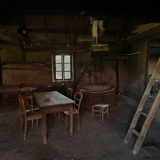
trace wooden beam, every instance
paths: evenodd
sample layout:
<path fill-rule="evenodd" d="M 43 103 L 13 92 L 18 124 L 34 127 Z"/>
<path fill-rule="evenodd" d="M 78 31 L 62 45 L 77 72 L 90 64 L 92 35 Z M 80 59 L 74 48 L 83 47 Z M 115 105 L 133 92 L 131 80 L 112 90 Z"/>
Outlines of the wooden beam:
<path fill-rule="evenodd" d="M 121 41 L 121 39 L 123 36 L 125 30 L 130 18 L 130 8 L 132 7 L 129 7 L 125 16 L 124 17 L 119 30 L 117 35 L 118 41 Z"/>
<path fill-rule="evenodd" d="M 66 34 L 70 34 L 70 29 L 54 29 L 48 28 L 47 31 L 50 33 L 59 33 Z M 28 28 L 26 29 L 30 32 L 39 33 L 46 33 L 46 29 L 47 28 Z"/>
<path fill-rule="evenodd" d="M 127 60 L 129 58 L 126 56 L 119 56 L 115 57 L 104 57 L 105 60 Z"/>
<path fill-rule="evenodd" d="M 1 41 L 6 42 L 12 44 L 21 45 L 21 42 L 14 38 L 13 37 L 10 33 L 5 31 L 4 29 L 0 28 L 0 40 L 3 40 Z"/>
<path fill-rule="evenodd" d="M 125 51 L 127 49 L 126 45 L 122 44 L 99 44 L 97 45 L 91 45 L 89 48 L 90 51 L 96 51 L 94 52 L 99 51 L 113 51 L 117 52 L 118 50 L 118 52 Z"/>
<path fill-rule="evenodd" d="M 29 39 L 29 37 L 26 23 L 24 16 L 23 11 L 20 11 L 18 15 L 17 16 L 18 25 L 20 28 L 21 29 L 17 31 L 19 31 L 19 34 L 23 35 L 23 37 L 25 37 L 28 41 Z"/>
<path fill-rule="evenodd" d="M 45 7 L 45 3 L 44 0 L 40 0 L 39 4 L 40 2 L 41 6 L 42 10 L 43 8 L 43 17 L 45 28 L 45 32 L 47 36 L 47 41 L 50 42 L 49 35 L 48 27 L 46 17 Z"/>
<path fill-rule="evenodd" d="M 1 70 L 37 70 L 48 71 L 52 71 L 52 69 L 48 69 L 34 68 L 1 68 Z"/>
<path fill-rule="evenodd" d="M 23 8 L 21 8 L 23 2 L 20 0 L 15 0 L 11 2 L 14 9 L 15 8 L 17 10 L 17 14 L 16 15 L 17 21 L 19 28 L 17 32 L 22 37 L 24 38 L 23 41 L 29 41 L 29 38 L 27 28 L 26 22 L 24 17 Z"/>
<path fill-rule="evenodd" d="M 21 46 L 7 43 L 0 43 L 0 47 L 3 51 L 4 49 L 11 50 L 9 49 L 14 50 L 20 49 L 21 51 L 22 47 Z"/>
<path fill-rule="evenodd" d="M 43 17 L 45 26 L 45 30 L 47 37 L 47 41 L 50 42 L 49 37 L 48 27 L 45 13 L 44 13 Z"/>
<path fill-rule="evenodd" d="M 141 40 L 147 38 L 151 38 L 157 35 L 160 35 L 160 25 L 158 25 L 154 27 L 139 34 L 133 36 L 127 39 L 128 44 L 129 43 L 133 43 L 134 41 Z"/>
<path fill-rule="evenodd" d="M 2 77 L 3 79 L 2 74 L 2 69 L 1 71 L 2 65 L 0 64 L 0 85 L 2 85 Z M 1 50 L 0 52 L 0 61 L 1 63 Z M 0 98 L 1 98 L 1 97 L 0 96 Z"/>
<path fill-rule="evenodd" d="M 72 16 L 71 29 L 71 34 L 70 32 L 71 37 L 70 35 L 71 41 L 70 39 L 71 43 L 72 46 L 75 45 L 74 36 L 74 29 L 75 31 L 74 27 L 75 23 L 74 20 L 74 16 Z"/>
<path fill-rule="evenodd" d="M 38 45 L 26 46 L 24 49 L 25 52 L 35 52 L 33 51 L 37 52 L 41 52 L 46 51 L 44 52 L 48 51 L 49 52 L 53 50 L 54 44 L 42 44 Z"/>
<path fill-rule="evenodd" d="M 45 62 L 37 61 L 23 62 L 18 62 L 20 61 L 14 62 L 7 61 L 4 61 L 0 62 L 0 64 L 4 65 L 9 64 L 50 64 L 52 62 Z"/>
<path fill-rule="evenodd" d="M 46 31 L 46 28 L 28 28 L 26 29 L 30 32 L 39 33 L 46 33 L 48 32 L 49 33 L 58 33 L 67 34 L 71 34 L 71 30 L 69 29 L 65 29 L 67 28 L 63 29 L 60 29 L 56 28 L 58 29 L 54 28 L 56 29 L 51 28 L 47 28 L 47 32 Z M 85 34 L 86 35 L 91 34 L 91 31 L 87 29 L 78 29 L 77 32 L 77 34 Z M 109 31 L 106 33 L 112 33 L 114 32 L 109 32 Z"/>
<path fill-rule="evenodd" d="M 111 47 L 109 44 L 104 44 L 102 45 L 91 45 L 90 47 L 90 51 L 96 51 L 94 52 L 99 51 L 111 51 L 112 48 Z"/>
<path fill-rule="evenodd" d="M 53 49 L 51 53 L 56 53 L 69 52 L 73 52 L 71 53 L 76 52 L 85 52 L 89 51 L 89 46 L 85 46 L 81 45 L 82 46 L 76 45 L 71 46 L 73 45 L 67 46 L 69 45 L 65 46 L 57 46 L 53 47 Z"/>

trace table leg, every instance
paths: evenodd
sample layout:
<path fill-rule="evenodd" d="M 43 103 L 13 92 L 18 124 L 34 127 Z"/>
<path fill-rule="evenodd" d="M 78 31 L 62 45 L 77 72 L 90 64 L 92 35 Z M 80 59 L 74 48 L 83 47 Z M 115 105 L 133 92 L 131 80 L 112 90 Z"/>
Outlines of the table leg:
<path fill-rule="evenodd" d="M 43 140 L 44 144 L 47 144 L 47 140 L 46 129 L 46 115 L 47 114 L 43 113 L 43 109 L 42 112 L 42 126 Z"/>
<path fill-rule="evenodd" d="M 71 106 L 69 110 L 70 114 L 70 135 L 73 136 L 73 107 Z"/>

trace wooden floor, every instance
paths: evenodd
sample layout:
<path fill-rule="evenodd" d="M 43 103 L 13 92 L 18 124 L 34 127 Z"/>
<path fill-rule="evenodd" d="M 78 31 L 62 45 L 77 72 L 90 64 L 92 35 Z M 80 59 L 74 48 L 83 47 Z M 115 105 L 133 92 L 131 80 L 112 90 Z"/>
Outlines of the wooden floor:
<path fill-rule="evenodd" d="M 3 160 L 57 160 L 126 160 L 143 160 L 149 159 L 160 160 L 160 154 L 156 153 L 150 155 L 150 154 L 145 152 L 141 149 L 137 156 L 132 155 L 132 150 L 135 140 L 136 136 L 133 136 L 129 144 L 124 144 L 124 138 L 128 129 L 133 116 L 135 111 L 135 109 L 127 105 L 118 107 L 110 112 L 110 120 L 106 116 L 103 123 L 100 117 L 96 117 L 93 121 L 91 117 L 91 112 L 86 110 L 82 109 L 80 114 L 81 120 L 81 130 L 79 130 L 77 124 L 74 125 L 74 133 L 73 137 L 70 137 L 69 131 L 65 134 L 65 125 L 64 121 L 59 128 L 59 123 L 58 118 L 51 114 L 47 116 L 48 143 L 49 144 L 44 145 L 43 142 L 41 122 L 38 131 L 36 128 L 36 122 L 33 129 L 31 126 L 31 121 L 28 125 L 28 130 L 26 140 L 23 140 L 23 134 L 24 133 L 20 134 L 20 113 L 19 108 L 15 105 L 1 105 L 0 108 L 0 159 Z M 151 126 L 144 142 L 144 146 L 150 145 L 155 146 L 160 149 L 160 126 L 158 122 L 154 121 Z"/>

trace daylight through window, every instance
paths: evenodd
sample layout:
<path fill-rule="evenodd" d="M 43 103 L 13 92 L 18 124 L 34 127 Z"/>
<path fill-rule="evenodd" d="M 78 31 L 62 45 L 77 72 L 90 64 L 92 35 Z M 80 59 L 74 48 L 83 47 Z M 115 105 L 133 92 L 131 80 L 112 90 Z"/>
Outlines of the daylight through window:
<path fill-rule="evenodd" d="M 55 55 L 54 60 L 54 65 L 55 63 L 54 68 L 55 68 L 54 71 L 54 79 L 57 80 L 71 80 L 72 78 L 72 59 L 71 55 L 65 54 L 58 54 L 60 55 Z"/>

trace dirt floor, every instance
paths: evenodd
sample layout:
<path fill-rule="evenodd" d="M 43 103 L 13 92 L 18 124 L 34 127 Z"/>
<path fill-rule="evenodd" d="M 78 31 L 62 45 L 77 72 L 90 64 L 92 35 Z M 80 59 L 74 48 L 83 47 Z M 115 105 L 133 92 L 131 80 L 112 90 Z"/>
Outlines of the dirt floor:
<path fill-rule="evenodd" d="M 43 144 L 43 141 L 41 129 L 41 119 L 39 125 L 39 129 L 36 129 L 36 124 L 34 124 L 34 128 L 31 127 L 31 122 L 28 122 L 28 128 L 27 137 L 25 141 L 23 138 L 23 134 L 24 133 L 20 134 L 20 112 L 18 106 L 9 104 L 10 105 L 1 105 L 0 108 L 0 160 L 142 160 L 147 159 L 160 160 L 160 154 L 156 152 L 147 152 L 142 148 L 136 156 L 132 154 L 132 149 L 137 136 L 132 136 L 129 144 L 125 144 L 124 141 L 125 136 L 128 129 L 133 116 L 135 112 L 134 108 L 127 105 L 117 107 L 115 110 L 111 110 L 110 113 L 111 118 L 109 120 L 106 115 L 104 122 L 102 122 L 100 117 L 96 117 L 93 121 L 91 117 L 91 112 L 84 109 L 81 109 L 80 117 L 81 121 L 81 127 L 80 131 L 75 123 L 74 128 L 74 133 L 73 137 L 70 137 L 69 131 L 65 135 L 65 125 L 64 121 L 60 127 L 59 124 L 58 117 L 55 117 L 54 114 L 47 116 L 48 144 Z M 159 130 L 160 132 L 159 122 L 153 121 L 148 133 L 142 146 L 154 146 L 160 149 L 160 137 Z"/>

